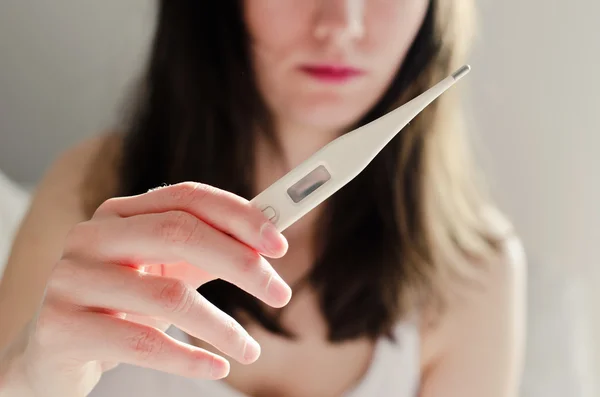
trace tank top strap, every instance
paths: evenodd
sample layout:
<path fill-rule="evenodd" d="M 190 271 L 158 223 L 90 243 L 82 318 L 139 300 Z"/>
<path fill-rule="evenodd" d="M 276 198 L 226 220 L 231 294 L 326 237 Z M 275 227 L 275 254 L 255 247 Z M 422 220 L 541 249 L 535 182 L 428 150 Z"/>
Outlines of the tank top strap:
<path fill-rule="evenodd" d="M 380 395 L 389 395 L 392 390 L 394 395 L 409 396 L 416 396 L 420 382 L 420 336 L 417 318 L 416 316 L 398 323 L 393 330 L 394 341 L 383 337 L 376 344 L 371 365 L 362 381 L 351 391 L 344 397 L 366 397 Z"/>

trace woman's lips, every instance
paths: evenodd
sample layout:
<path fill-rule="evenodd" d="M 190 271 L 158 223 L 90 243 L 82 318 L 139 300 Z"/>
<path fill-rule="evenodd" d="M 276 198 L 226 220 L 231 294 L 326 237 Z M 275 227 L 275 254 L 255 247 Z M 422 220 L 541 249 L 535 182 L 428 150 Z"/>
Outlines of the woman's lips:
<path fill-rule="evenodd" d="M 305 65 L 300 67 L 300 70 L 309 76 L 319 81 L 331 83 L 344 83 L 361 76 L 365 73 L 364 70 L 348 66 L 340 65 Z"/>

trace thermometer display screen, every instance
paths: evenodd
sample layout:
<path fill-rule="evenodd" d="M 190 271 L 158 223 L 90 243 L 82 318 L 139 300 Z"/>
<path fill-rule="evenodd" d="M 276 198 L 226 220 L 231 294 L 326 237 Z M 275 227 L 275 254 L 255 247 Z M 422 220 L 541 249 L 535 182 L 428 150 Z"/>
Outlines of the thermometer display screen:
<path fill-rule="evenodd" d="M 287 192 L 289 196 L 295 203 L 299 203 L 320 187 L 330 180 L 331 176 L 327 169 L 322 165 L 320 165 L 288 189 Z"/>

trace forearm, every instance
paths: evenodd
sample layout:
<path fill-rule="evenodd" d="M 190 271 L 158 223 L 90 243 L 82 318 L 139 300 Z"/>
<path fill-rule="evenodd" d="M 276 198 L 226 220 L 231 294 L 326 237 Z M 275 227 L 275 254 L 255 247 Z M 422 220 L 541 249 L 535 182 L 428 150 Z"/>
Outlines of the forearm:
<path fill-rule="evenodd" d="M 0 328 L 0 352 L 13 343 L 13 340 L 18 337 L 31 322 L 40 306 L 43 299 L 48 278 L 51 270 L 41 265 L 33 269 L 27 267 L 23 261 L 17 261 L 13 260 L 8 263 L 7 268 L 0 283 L 0 322 L 2 325 Z"/>
<path fill-rule="evenodd" d="M 19 338 L 21 334 L 23 334 L 32 316 L 22 312 L 23 307 L 20 305 L 11 305 L 12 298 L 5 298 L 1 296 L 1 290 L 0 293 L 0 322 L 2 325 L 0 328 L 0 358 L 4 357 L 4 351 L 14 345 L 15 340 Z"/>
<path fill-rule="evenodd" d="M 29 387 L 26 376 L 23 360 L 28 341 L 28 332 L 21 332 L 6 348 L 1 351 L 0 356 L 0 397 L 34 397 L 35 395 Z"/>
<path fill-rule="evenodd" d="M 27 381 L 26 374 L 24 370 L 22 356 L 12 354 L 10 355 L 6 355 L 0 359 L 0 397 L 36 397 L 34 392 L 31 389 Z"/>

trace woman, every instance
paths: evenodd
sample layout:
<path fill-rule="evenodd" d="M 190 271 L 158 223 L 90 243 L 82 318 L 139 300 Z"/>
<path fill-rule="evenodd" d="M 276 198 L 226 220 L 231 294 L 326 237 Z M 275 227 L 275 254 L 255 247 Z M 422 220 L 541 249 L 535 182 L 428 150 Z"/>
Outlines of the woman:
<path fill-rule="evenodd" d="M 2 305 L 20 303 L 2 337 L 13 342 L 4 360 L 6 389 L 32 396 L 197 396 L 374 396 L 470 396 L 505 397 L 517 395 L 523 340 L 523 261 L 518 240 L 476 188 L 460 124 L 455 90 L 444 95 L 397 136 L 359 177 L 280 235 L 258 210 L 249 207 L 248 200 L 335 137 L 386 113 L 445 77 L 463 62 L 473 6 L 467 1 L 453 2 L 417 0 L 262 0 L 206 2 L 162 0 L 149 68 L 133 116 L 121 133 L 106 135 L 72 150 L 56 162 L 39 189 L 16 242 L 2 289 Z M 37 309 L 36 321 L 14 338 Z"/>

